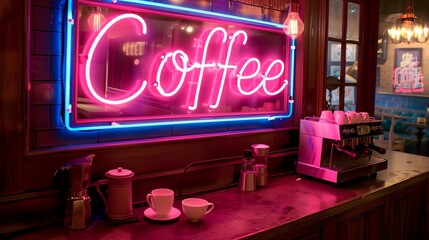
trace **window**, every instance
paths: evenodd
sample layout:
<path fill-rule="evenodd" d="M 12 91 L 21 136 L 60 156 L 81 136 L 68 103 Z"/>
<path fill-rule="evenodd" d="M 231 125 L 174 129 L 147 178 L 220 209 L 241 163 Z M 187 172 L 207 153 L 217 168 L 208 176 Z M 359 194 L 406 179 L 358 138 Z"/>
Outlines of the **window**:
<path fill-rule="evenodd" d="M 360 81 L 360 77 L 358 73 L 359 57 L 359 49 L 361 46 L 360 28 L 361 8 L 360 4 L 347 0 L 329 0 L 328 15 L 328 32 L 326 62 L 326 108 L 334 110 L 356 110 L 357 94 Z"/>

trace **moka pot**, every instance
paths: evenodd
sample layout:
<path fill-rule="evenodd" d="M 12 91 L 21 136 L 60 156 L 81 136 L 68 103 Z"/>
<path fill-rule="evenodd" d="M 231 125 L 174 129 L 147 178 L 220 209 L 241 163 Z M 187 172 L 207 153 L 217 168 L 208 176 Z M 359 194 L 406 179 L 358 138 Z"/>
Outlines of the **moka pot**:
<path fill-rule="evenodd" d="M 92 161 L 95 155 L 93 153 L 79 158 L 68 161 L 65 165 L 57 170 L 54 177 L 57 182 L 63 180 L 64 185 L 67 190 L 67 194 L 65 216 L 64 223 L 67 228 L 72 229 L 83 229 L 89 226 L 91 222 L 91 216 L 92 216 L 90 203 L 91 199 L 87 193 L 88 185 L 90 181 Z"/>

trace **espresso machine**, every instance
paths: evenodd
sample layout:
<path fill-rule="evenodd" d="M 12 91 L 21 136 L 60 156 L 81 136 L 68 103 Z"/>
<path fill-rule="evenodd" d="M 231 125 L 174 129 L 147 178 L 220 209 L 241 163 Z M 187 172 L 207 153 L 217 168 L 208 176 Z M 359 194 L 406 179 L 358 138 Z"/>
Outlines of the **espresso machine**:
<path fill-rule="evenodd" d="M 64 223 L 67 228 L 72 229 L 83 229 L 89 226 L 91 219 L 91 209 L 90 202 L 91 200 L 87 192 L 89 181 L 90 183 L 91 168 L 94 154 L 90 154 L 79 158 L 70 160 L 63 166 L 57 170 L 54 176 L 55 185 L 62 187 L 66 194 L 66 206 Z"/>
<path fill-rule="evenodd" d="M 299 151 L 297 166 L 297 172 L 305 176 L 309 176 L 328 181 L 337 184 L 364 176 L 374 177 L 378 172 L 387 168 L 387 160 L 372 156 L 372 152 L 375 151 L 381 154 L 386 154 L 386 149 L 374 145 L 373 140 L 373 136 L 380 135 L 384 133 L 382 121 L 378 120 L 372 120 L 368 122 L 356 123 L 339 125 L 334 122 L 320 120 L 319 118 L 307 117 L 301 120 L 300 130 Z"/>

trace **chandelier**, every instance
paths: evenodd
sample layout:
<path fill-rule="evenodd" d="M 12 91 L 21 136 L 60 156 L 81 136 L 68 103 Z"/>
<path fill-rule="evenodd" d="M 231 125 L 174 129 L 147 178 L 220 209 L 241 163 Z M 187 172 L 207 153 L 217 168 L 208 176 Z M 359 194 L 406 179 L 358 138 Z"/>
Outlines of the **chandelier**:
<path fill-rule="evenodd" d="M 416 22 L 417 16 L 413 12 L 413 5 L 412 0 L 408 0 L 408 4 L 407 11 L 401 15 L 400 21 L 401 20 L 400 24 L 396 25 L 396 24 L 389 29 L 388 28 L 388 33 L 394 43 L 406 42 L 408 43 L 414 42 L 423 43 L 427 41 L 428 37 L 429 29 L 425 23 L 424 27 Z"/>

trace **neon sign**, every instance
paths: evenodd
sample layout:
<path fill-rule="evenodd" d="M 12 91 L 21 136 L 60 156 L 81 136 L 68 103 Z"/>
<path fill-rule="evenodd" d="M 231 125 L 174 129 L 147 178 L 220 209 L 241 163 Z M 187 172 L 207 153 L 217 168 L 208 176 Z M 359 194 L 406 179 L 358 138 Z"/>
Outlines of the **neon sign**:
<path fill-rule="evenodd" d="M 66 85 L 71 91 L 66 94 L 66 126 L 71 130 L 84 130 L 180 124 L 187 124 L 203 122 L 242 121 L 283 118 L 288 118 L 292 115 L 293 91 L 294 40 L 291 43 L 290 52 L 280 24 L 277 28 L 257 27 L 247 24 L 238 24 L 224 23 L 217 21 L 198 21 L 193 18 L 185 21 L 181 18 L 164 13 L 145 12 L 139 8 L 137 12 L 130 12 L 103 7 L 103 11 L 108 13 L 98 29 L 88 31 L 86 27 L 85 14 L 81 16 L 76 31 L 78 42 L 74 45 L 77 50 L 75 74 L 69 69 L 65 70 L 69 80 Z M 74 24 L 69 24 L 67 43 L 72 44 L 71 37 Z M 269 49 L 263 45 L 268 42 L 275 47 Z M 72 47 L 67 44 L 66 48 L 71 57 Z M 89 5 L 79 5 L 82 13 Z"/>
<path fill-rule="evenodd" d="M 400 66 L 396 67 L 393 71 L 393 88 L 396 93 L 401 93 L 424 92 L 424 77 L 422 73 L 422 68 L 418 66 L 420 65 L 418 58 L 413 56 L 413 54 L 407 52 L 401 55 L 400 62 Z"/>

